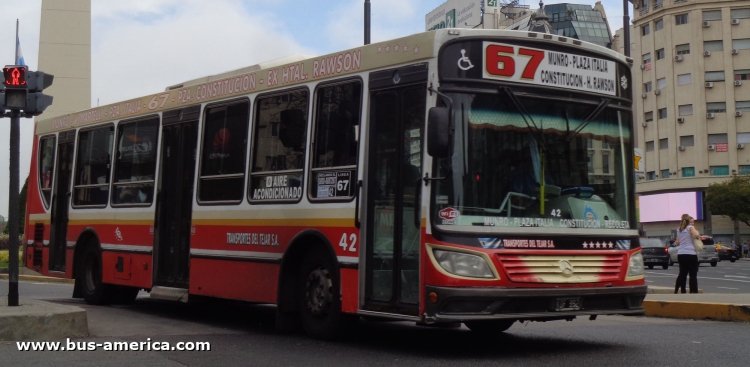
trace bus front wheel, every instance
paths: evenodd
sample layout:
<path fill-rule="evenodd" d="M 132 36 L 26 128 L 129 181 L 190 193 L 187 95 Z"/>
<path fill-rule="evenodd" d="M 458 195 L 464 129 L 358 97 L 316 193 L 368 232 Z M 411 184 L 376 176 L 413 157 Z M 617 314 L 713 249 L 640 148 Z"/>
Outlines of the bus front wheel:
<path fill-rule="evenodd" d="M 323 339 L 332 339 L 338 334 L 341 322 L 341 305 L 338 278 L 331 260 L 320 254 L 314 254 L 303 261 L 300 283 L 300 311 L 301 321 L 305 331 L 311 336 Z"/>

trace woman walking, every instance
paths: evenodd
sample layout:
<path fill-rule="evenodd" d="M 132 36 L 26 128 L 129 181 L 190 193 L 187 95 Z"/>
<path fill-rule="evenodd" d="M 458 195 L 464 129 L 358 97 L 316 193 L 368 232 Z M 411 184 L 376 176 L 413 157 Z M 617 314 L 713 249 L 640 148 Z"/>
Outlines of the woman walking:
<path fill-rule="evenodd" d="M 679 274 L 676 280 L 674 294 L 678 293 L 678 289 L 682 293 L 686 293 L 686 282 L 688 274 L 690 278 L 689 287 L 690 293 L 698 293 L 697 274 L 699 266 L 698 257 L 695 247 L 693 243 L 693 239 L 702 239 L 702 235 L 694 228 L 694 218 L 687 214 L 683 214 L 681 218 L 680 226 L 678 230 L 677 240 L 678 244 L 677 255 L 678 253 Z"/>

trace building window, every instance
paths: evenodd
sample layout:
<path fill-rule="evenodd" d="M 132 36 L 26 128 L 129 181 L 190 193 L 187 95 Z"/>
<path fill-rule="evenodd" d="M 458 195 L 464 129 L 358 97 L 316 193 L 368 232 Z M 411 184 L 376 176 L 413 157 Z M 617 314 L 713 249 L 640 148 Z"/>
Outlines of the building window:
<path fill-rule="evenodd" d="M 750 101 L 736 101 L 735 106 L 736 111 L 749 112 L 750 112 Z"/>
<path fill-rule="evenodd" d="M 647 53 L 642 55 L 642 64 L 644 65 L 644 69 L 646 70 L 650 70 L 651 68 L 651 59 L 652 61 L 651 53 Z"/>
<path fill-rule="evenodd" d="M 685 147 L 690 147 L 694 146 L 694 136 L 692 135 L 687 135 L 685 136 L 680 136 L 680 144 L 678 145 Z"/>
<path fill-rule="evenodd" d="M 609 152 L 605 151 L 603 151 L 601 155 L 602 159 L 602 173 L 605 174 L 609 174 L 610 172 L 610 156 Z"/>
<path fill-rule="evenodd" d="M 647 122 L 653 121 L 653 111 L 649 111 L 644 113 L 644 120 Z"/>
<path fill-rule="evenodd" d="M 654 31 L 658 31 L 663 29 L 664 25 L 664 23 L 663 18 L 659 18 L 654 21 Z"/>
<path fill-rule="evenodd" d="M 656 176 L 655 171 L 648 171 L 646 174 L 646 179 L 649 180 L 655 180 Z"/>
<path fill-rule="evenodd" d="M 725 149 L 728 142 L 728 135 L 724 133 L 720 134 L 708 134 L 708 144 L 711 145 L 723 145 L 723 149 L 724 147 Z M 718 148 L 717 151 L 721 151 Z M 725 151 L 727 150 L 722 150 Z"/>
<path fill-rule="evenodd" d="M 649 152 L 653 152 L 655 147 L 654 142 L 655 141 L 647 141 L 646 144 L 646 151 Z"/>
<path fill-rule="evenodd" d="M 663 7 L 663 4 L 664 0 L 654 0 L 654 10 L 659 9 Z"/>
<path fill-rule="evenodd" d="M 695 168 L 693 167 L 683 167 L 682 170 L 682 177 L 694 177 L 695 175 Z"/>
<path fill-rule="evenodd" d="M 722 19 L 721 14 L 721 10 L 712 10 L 708 11 L 703 11 L 702 16 L 702 20 L 705 21 L 715 21 L 720 20 Z"/>
<path fill-rule="evenodd" d="M 706 103 L 706 108 L 708 113 L 721 113 L 726 112 L 726 103 L 724 102 L 710 102 Z"/>
<path fill-rule="evenodd" d="M 734 80 L 750 80 L 750 69 L 746 69 L 742 70 L 736 70 L 734 73 Z"/>
<path fill-rule="evenodd" d="M 729 175 L 729 166 L 723 165 L 721 166 L 710 166 L 709 171 L 710 171 L 710 175 L 715 176 L 725 176 Z"/>
<path fill-rule="evenodd" d="M 643 92 L 645 93 L 647 93 L 653 90 L 652 89 L 653 84 L 650 80 L 649 82 L 643 83 Z"/>
<path fill-rule="evenodd" d="M 665 58 L 665 52 L 664 48 L 663 48 L 656 50 L 656 58 L 657 60 L 661 60 Z"/>
<path fill-rule="evenodd" d="M 715 52 L 719 52 L 723 51 L 723 41 L 721 40 L 713 40 L 709 41 L 704 41 L 704 51 Z"/>
<path fill-rule="evenodd" d="M 731 13 L 731 19 L 745 19 L 750 18 L 750 8 L 744 8 L 740 9 L 732 9 L 730 15 Z"/>
<path fill-rule="evenodd" d="M 248 138 L 248 134 L 250 103 L 246 100 L 232 102 L 209 106 L 205 110 L 205 120 L 203 132 L 204 137 L 201 158 L 200 175 L 198 183 L 198 200 L 202 203 L 210 202 L 219 203 L 237 203 L 242 202 L 246 169 L 246 150 Z"/>
<path fill-rule="evenodd" d="M 706 71 L 704 77 L 705 81 L 710 81 L 715 82 L 724 81 L 725 79 L 724 71 Z"/>
<path fill-rule="evenodd" d="M 743 39 L 736 39 L 732 41 L 732 49 L 737 50 L 739 50 L 750 49 L 750 38 L 747 38 Z"/>
<path fill-rule="evenodd" d="M 750 175 L 750 165 L 739 165 L 738 168 L 738 173 L 741 175 Z"/>
<path fill-rule="evenodd" d="M 658 111 L 658 119 L 663 119 L 667 118 L 667 108 L 659 108 Z"/>
<path fill-rule="evenodd" d="M 678 116 L 682 117 L 683 116 L 688 116 L 693 115 L 693 105 L 691 104 L 688 104 L 684 105 L 679 105 L 678 108 Z"/>
<path fill-rule="evenodd" d="M 678 86 L 687 85 L 693 84 L 692 83 L 692 76 L 691 72 L 686 74 L 679 74 L 677 75 L 677 79 L 676 81 Z"/>
<path fill-rule="evenodd" d="M 641 27 L 641 32 L 642 36 L 648 35 L 650 32 L 650 25 L 647 23 Z"/>
<path fill-rule="evenodd" d="M 656 88 L 660 90 L 662 90 L 666 87 L 667 83 L 666 78 L 658 78 L 656 82 Z"/>
<path fill-rule="evenodd" d="M 663 178 L 669 178 L 671 175 L 671 171 L 670 173 L 669 169 L 663 169 L 661 170 L 660 171 L 660 177 Z"/>
<path fill-rule="evenodd" d="M 663 139 L 659 139 L 659 149 L 662 150 L 668 149 L 668 139 L 666 138 L 661 138 Z"/>
<path fill-rule="evenodd" d="M 675 15 L 675 23 L 676 25 L 680 25 L 687 24 L 688 22 L 688 14 L 686 13 L 682 14 Z"/>
<path fill-rule="evenodd" d="M 303 169 L 305 160 L 305 151 L 309 104 L 309 93 L 307 89 L 296 89 L 258 97 L 255 108 L 256 114 L 254 132 L 254 150 L 249 189 L 250 201 L 257 202 L 275 201 L 296 202 L 302 198 Z"/>
<path fill-rule="evenodd" d="M 689 43 L 687 44 L 683 44 L 677 45 L 675 46 L 675 50 L 677 55 L 685 55 L 690 54 L 690 45 Z"/>

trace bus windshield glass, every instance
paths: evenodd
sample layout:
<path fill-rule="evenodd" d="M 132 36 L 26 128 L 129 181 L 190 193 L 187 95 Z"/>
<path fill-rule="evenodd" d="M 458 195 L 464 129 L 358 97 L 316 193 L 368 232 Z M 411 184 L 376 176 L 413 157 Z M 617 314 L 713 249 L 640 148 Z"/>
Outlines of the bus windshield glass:
<path fill-rule="evenodd" d="M 437 161 L 435 182 L 432 213 L 435 224 L 457 230 L 473 230 L 476 226 L 506 228 L 534 227 L 551 228 L 577 228 L 597 230 L 634 228 L 628 194 L 631 190 L 628 175 L 632 175 L 630 112 L 614 107 L 609 99 L 589 100 L 566 100 L 516 93 L 508 89 L 500 89 L 499 93 L 451 93 L 453 127 L 451 156 Z"/>

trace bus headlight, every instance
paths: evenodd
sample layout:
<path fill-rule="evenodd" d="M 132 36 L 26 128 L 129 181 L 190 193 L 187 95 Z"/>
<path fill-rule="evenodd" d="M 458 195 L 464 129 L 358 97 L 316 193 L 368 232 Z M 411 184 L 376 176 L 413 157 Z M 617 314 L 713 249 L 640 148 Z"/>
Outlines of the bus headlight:
<path fill-rule="evenodd" d="M 433 249 L 433 253 L 436 261 L 446 272 L 459 276 L 479 278 L 496 278 L 485 258 L 481 256 L 467 253 L 443 250 L 441 249 Z"/>
<path fill-rule="evenodd" d="M 644 263 L 642 253 L 639 251 L 631 256 L 629 263 L 627 277 L 632 278 L 640 277 L 644 276 L 645 271 L 644 268 Z"/>

